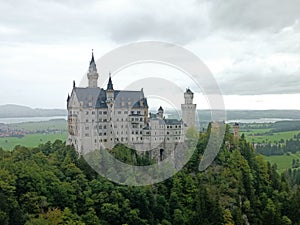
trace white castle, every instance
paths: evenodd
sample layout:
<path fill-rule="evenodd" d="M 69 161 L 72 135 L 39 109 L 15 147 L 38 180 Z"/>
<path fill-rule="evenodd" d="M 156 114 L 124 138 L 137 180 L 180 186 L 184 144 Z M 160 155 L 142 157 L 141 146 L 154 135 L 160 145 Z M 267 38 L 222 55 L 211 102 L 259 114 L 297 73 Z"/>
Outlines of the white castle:
<path fill-rule="evenodd" d="M 74 81 L 71 96 L 68 95 L 67 103 L 68 115 L 68 133 L 67 144 L 74 145 L 79 154 L 83 154 L 98 149 L 102 146 L 108 149 L 112 149 L 116 144 L 121 143 L 139 151 L 150 150 L 152 157 L 158 160 L 162 160 L 169 150 L 179 143 L 184 141 L 186 129 L 195 125 L 196 104 L 193 104 L 194 93 L 188 88 L 184 94 L 185 103 L 181 104 L 182 116 L 182 120 L 172 119 L 166 119 L 164 116 L 164 111 L 162 107 L 159 108 L 157 113 L 149 113 L 147 99 L 144 95 L 143 88 L 139 91 L 115 90 L 110 75 L 106 90 L 97 86 L 99 76 L 93 54 L 90 63 L 87 75 L 88 79 L 88 87 L 76 87 Z"/>

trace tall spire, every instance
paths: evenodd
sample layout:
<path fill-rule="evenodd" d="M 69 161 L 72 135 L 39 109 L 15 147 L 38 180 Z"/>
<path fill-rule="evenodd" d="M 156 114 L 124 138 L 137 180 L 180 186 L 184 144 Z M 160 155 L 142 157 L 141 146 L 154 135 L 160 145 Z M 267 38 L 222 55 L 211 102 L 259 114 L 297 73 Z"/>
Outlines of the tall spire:
<path fill-rule="evenodd" d="M 92 50 L 92 57 L 90 62 L 90 66 L 92 63 L 95 63 L 94 59 L 93 48 Z"/>
<path fill-rule="evenodd" d="M 89 67 L 89 72 L 97 72 L 97 70 L 94 58 L 93 49 L 92 50 L 92 56 Z"/>
<path fill-rule="evenodd" d="M 93 48 L 92 50 L 92 57 L 90 62 L 89 69 L 87 75 L 89 82 L 89 87 L 95 88 L 96 86 L 97 88 L 97 81 L 99 76 L 97 72 L 96 64 L 94 59 Z"/>
<path fill-rule="evenodd" d="M 107 90 L 113 90 L 113 86 L 111 77 L 111 73 L 109 73 L 109 80 L 107 86 Z"/>

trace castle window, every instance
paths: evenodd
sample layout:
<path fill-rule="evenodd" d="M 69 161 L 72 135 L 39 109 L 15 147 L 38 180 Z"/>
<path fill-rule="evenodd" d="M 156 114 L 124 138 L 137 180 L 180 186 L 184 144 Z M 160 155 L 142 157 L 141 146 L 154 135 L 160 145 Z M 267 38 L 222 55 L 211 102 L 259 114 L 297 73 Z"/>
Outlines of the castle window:
<path fill-rule="evenodd" d="M 101 126 L 100 124 L 99 129 L 102 129 L 102 125 Z"/>
<path fill-rule="evenodd" d="M 121 111 L 118 111 L 118 114 L 121 114 Z"/>
<path fill-rule="evenodd" d="M 96 114 L 95 113 L 95 111 L 92 111 L 92 115 Z"/>
<path fill-rule="evenodd" d="M 103 114 L 106 115 L 107 113 L 107 111 L 104 111 Z"/>
<path fill-rule="evenodd" d="M 88 130 L 89 128 L 90 127 L 85 127 L 85 130 Z"/>
<path fill-rule="evenodd" d="M 107 142 L 107 139 L 104 139 L 104 142 Z"/>
<path fill-rule="evenodd" d="M 103 135 L 106 136 L 106 132 L 105 131 Z"/>
<path fill-rule="evenodd" d="M 88 123 L 88 119 L 86 119 L 87 124 Z"/>
<path fill-rule="evenodd" d="M 140 115 L 141 111 L 137 111 L 137 114 Z"/>
<path fill-rule="evenodd" d="M 124 111 L 124 114 L 128 114 L 128 111 Z"/>
<path fill-rule="evenodd" d="M 88 137 L 90 135 L 87 133 L 85 133 L 85 136 Z"/>
<path fill-rule="evenodd" d="M 90 114 L 88 113 L 90 112 L 86 111 L 86 115 Z"/>
<path fill-rule="evenodd" d="M 106 129 L 106 125 L 104 125 L 103 128 Z"/>
<path fill-rule="evenodd" d="M 143 118 L 140 118 L 140 121 L 143 121 Z"/>
<path fill-rule="evenodd" d="M 99 111 L 99 115 L 102 115 L 102 111 Z"/>

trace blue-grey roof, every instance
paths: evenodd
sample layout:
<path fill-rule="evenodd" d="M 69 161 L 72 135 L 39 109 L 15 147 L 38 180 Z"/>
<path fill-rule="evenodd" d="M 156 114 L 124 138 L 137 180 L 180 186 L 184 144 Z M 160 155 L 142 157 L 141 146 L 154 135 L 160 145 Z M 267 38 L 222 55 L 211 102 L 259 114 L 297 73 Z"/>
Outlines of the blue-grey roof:
<path fill-rule="evenodd" d="M 77 97 L 79 102 L 82 102 L 82 107 L 85 108 L 107 108 L 106 100 L 106 90 L 98 88 L 89 88 L 91 87 L 83 88 L 75 87 L 73 90 Z M 115 102 L 114 107 L 117 108 L 143 108 L 148 107 L 147 100 L 144 96 L 143 91 L 125 91 L 116 90 L 114 93 Z"/>
<path fill-rule="evenodd" d="M 176 119 L 166 119 L 164 120 L 167 125 L 180 125 L 181 123 L 182 122 Z"/>
<path fill-rule="evenodd" d="M 140 91 L 124 91 L 116 90 L 118 91 L 114 91 L 115 102 L 114 107 L 117 108 L 129 108 L 127 107 L 134 108 L 143 108 L 148 107 L 147 100 L 144 96 L 144 94 L 142 90 Z M 122 107 L 122 103 L 123 101 L 125 105 L 123 106 Z M 129 104 L 130 102 L 130 106 Z"/>
<path fill-rule="evenodd" d="M 191 94 L 193 94 L 193 92 L 188 88 L 186 91 L 186 93 Z"/>
<path fill-rule="evenodd" d="M 111 78 L 111 76 L 109 76 L 109 80 L 107 86 L 108 91 L 109 90 L 113 90 L 113 86 Z"/>
<path fill-rule="evenodd" d="M 79 102 L 83 104 L 82 107 L 87 108 L 92 108 L 96 107 L 98 99 L 99 96 L 102 89 L 98 88 L 83 88 L 75 87 L 73 90 L 75 93 L 77 97 Z"/>

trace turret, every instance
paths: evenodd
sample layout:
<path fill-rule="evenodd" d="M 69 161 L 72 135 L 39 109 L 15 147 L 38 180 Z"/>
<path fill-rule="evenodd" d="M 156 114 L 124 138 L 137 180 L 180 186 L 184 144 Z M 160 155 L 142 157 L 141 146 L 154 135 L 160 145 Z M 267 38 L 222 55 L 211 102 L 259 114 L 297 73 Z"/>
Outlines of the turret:
<path fill-rule="evenodd" d="M 109 80 L 107 86 L 106 94 L 107 102 L 108 103 L 112 104 L 114 100 L 114 92 L 113 85 L 111 77 L 111 74 L 109 74 Z"/>
<path fill-rule="evenodd" d="M 194 95 L 192 91 L 188 88 L 184 94 L 185 103 L 181 105 L 182 115 L 182 119 L 185 126 L 185 127 L 189 128 L 188 127 L 196 126 L 196 104 L 193 104 L 193 99 Z"/>
<path fill-rule="evenodd" d="M 188 88 L 184 94 L 185 104 L 193 104 L 193 101 L 194 93 Z"/>
<path fill-rule="evenodd" d="M 233 134 L 234 138 L 238 139 L 239 137 L 239 123 L 236 122 L 233 126 Z"/>
<path fill-rule="evenodd" d="M 162 107 L 160 106 L 158 110 L 157 116 L 162 119 L 163 117 L 163 113 L 164 111 Z"/>
<path fill-rule="evenodd" d="M 88 80 L 88 87 L 91 88 L 96 88 L 97 86 L 98 79 L 99 75 L 98 76 L 96 65 L 95 63 L 93 51 L 92 52 L 92 56 L 89 67 L 89 70 L 87 74 Z"/>

